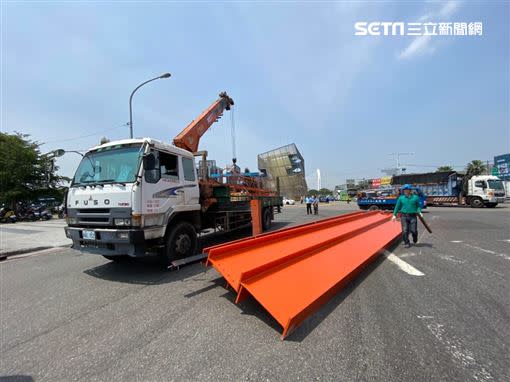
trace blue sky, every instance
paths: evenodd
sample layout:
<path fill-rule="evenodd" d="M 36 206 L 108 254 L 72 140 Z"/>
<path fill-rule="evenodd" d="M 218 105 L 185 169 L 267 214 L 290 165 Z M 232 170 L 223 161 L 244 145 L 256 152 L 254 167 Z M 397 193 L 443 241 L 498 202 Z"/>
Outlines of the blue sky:
<path fill-rule="evenodd" d="M 3 2 L 2 7 L 2 131 L 30 133 L 35 140 L 48 143 L 42 148 L 86 149 L 96 144 L 102 135 L 115 139 L 128 137 L 128 128 L 120 126 L 128 121 L 128 98 L 132 89 L 142 81 L 167 71 L 172 73 L 172 78 L 154 82 L 141 89 L 134 97 L 134 136 L 147 136 L 169 141 L 216 98 L 219 91 L 226 90 L 235 100 L 236 139 L 238 163 L 243 167 L 256 168 L 256 155 L 276 147 L 295 142 L 305 158 L 309 187 L 315 187 L 315 170 L 320 167 L 323 186 L 333 187 L 348 178 L 381 177 L 381 169 L 394 165 L 393 152 L 414 152 L 412 156 L 401 158 L 411 172 L 436 169 L 430 166 L 446 164 L 461 166 L 473 159 L 485 160 L 510 151 L 509 3 L 461 1 L 435 2 L 393 2 L 195 3 L 49 2 L 41 3 Z M 483 36 L 471 37 L 354 36 L 354 23 L 358 21 L 396 21 L 413 22 L 422 20 L 460 22 L 483 21 Z M 209 150 L 209 157 L 223 166 L 231 161 L 230 116 L 226 114 L 202 139 L 200 148 Z M 80 158 L 70 153 L 57 161 L 63 175 L 72 175 Z M 93 137 L 68 140 L 97 132 Z"/>

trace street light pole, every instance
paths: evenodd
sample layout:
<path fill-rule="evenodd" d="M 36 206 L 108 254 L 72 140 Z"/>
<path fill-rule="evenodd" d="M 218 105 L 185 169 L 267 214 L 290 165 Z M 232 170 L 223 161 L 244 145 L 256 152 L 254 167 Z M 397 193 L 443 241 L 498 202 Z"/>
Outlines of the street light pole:
<path fill-rule="evenodd" d="M 129 108 L 130 120 L 129 124 L 130 128 L 130 138 L 133 138 L 133 131 L 132 110 L 132 100 L 133 96 L 138 89 L 148 83 L 158 79 L 163 79 L 168 78 L 172 75 L 169 73 L 164 73 L 164 74 L 146 81 L 137 86 L 132 92 L 129 99 Z"/>

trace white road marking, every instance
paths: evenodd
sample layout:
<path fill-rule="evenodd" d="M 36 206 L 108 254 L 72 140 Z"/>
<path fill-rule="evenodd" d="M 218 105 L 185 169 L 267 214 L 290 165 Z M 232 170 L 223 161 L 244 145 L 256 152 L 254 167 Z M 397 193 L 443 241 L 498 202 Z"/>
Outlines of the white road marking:
<path fill-rule="evenodd" d="M 465 260 L 461 260 L 449 255 L 441 254 L 437 254 L 437 256 L 444 260 L 454 263 L 456 263 L 460 264 L 465 263 Z"/>
<path fill-rule="evenodd" d="M 503 242 L 509 242 L 510 244 L 510 239 L 506 239 L 504 240 L 498 240 L 496 241 Z"/>
<path fill-rule="evenodd" d="M 465 243 L 464 244 L 465 246 L 481 251 L 487 253 L 495 255 L 499 257 L 501 257 L 507 260 L 510 260 L 510 256 L 505 254 L 494 252 L 496 251 L 489 250 L 479 247 Z"/>
<path fill-rule="evenodd" d="M 401 270 L 410 275 L 417 276 L 424 276 L 424 273 L 423 273 L 411 265 L 406 262 L 402 260 L 392 253 L 386 250 L 384 252 L 385 257 L 390 261 L 398 266 Z"/>
<path fill-rule="evenodd" d="M 464 241 L 460 240 L 455 240 L 451 241 L 451 243 L 461 243 Z"/>
<path fill-rule="evenodd" d="M 460 363 L 462 367 L 472 372 L 473 380 L 486 382 L 495 380 L 494 379 L 493 375 L 481 364 L 475 359 L 473 352 L 465 348 L 461 340 L 453 336 L 449 336 L 446 331 L 445 326 L 434 321 L 432 316 L 416 316 L 421 319 L 427 319 L 426 327 L 434 336 L 446 349 L 450 354 L 455 362 Z"/>

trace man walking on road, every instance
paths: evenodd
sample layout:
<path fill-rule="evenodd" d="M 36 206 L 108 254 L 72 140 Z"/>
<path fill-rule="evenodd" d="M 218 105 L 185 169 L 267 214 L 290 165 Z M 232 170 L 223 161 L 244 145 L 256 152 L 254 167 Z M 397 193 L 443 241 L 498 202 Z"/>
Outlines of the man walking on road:
<path fill-rule="evenodd" d="M 310 196 L 306 196 L 305 199 L 307 214 L 307 215 L 312 214 L 312 198 Z"/>
<path fill-rule="evenodd" d="M 417 243 L 418 239 L 417 222 L 417 214 L 421 215 L 420 201 L 418 195 L 412 193 L 412 186 L 406 183 L 402 188 L 403 194 L 398 197 L 395 208 L 393 212 L 392 221 L 396 221 L 397 215 L 400 211 L 401 215 L 401 221 L 403 240 L 406 248 L 412 247 L 409 240 L 409 233 L 411 233 L 413 239 L 413 243 Z"/>
<path fill-rule="evenodd" d="M 314 215 L 318 215 L 319 205 L 319 199 L 318 197 L 314 197 L 312 203 L 313 207 Z"/>

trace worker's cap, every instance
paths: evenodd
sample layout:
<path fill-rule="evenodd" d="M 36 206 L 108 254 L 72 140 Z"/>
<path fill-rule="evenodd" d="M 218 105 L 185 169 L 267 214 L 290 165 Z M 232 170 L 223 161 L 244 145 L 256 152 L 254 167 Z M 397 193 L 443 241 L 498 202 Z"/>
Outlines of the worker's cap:
<path fill-rule="evenodd" d="M 405 189 L 411 190 L 412 188 L 413 187 L 409 184 L 404 184 L 402 188 L 402 190 L 407 190 Z"/>

